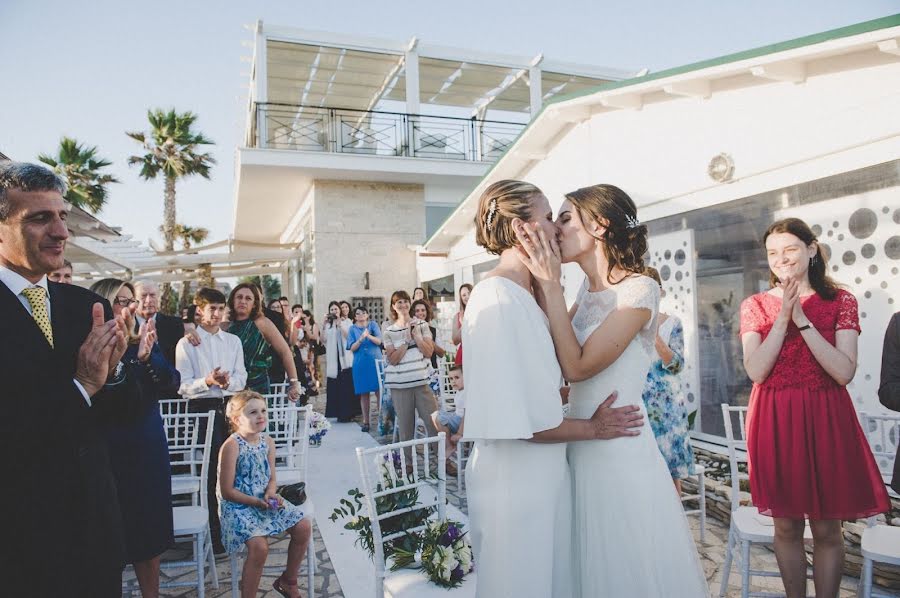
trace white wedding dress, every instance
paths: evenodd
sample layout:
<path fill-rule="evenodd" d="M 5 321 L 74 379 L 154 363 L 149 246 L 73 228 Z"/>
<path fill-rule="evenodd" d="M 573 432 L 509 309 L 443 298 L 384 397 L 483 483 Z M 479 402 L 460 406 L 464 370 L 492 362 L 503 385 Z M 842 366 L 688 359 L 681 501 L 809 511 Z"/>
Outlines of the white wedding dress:
<path fill-rule="evenodd" d="M 568 457 L 573 479 L 574 522 L 573 526 L 574 596 L 582 598 L 698 598 L 708 596 L 709 592 L 690 529 L 664 459 L 660 453 L 649 423 L 645 421 L 639 436 L 597 441 L 573 442 L 568 445 Z M 659 286 L 649 277 L 633 276 L 603 291 L 591 293 L 584 284 L 577 298 L 578 308 L 572 323 L 579 343 L 583 344 L 616 308 L 649 308 L 653 316 L 613 364 L 588 380 L 572 384 L 570 395 L 570 417 L 588 419 L 612 391 L 619 391 L 615 406 L 638 405 L 646 418 L 642 395 L 652 357 L 655 353 L 654 345 L 659 299 Z"/>
<path fill-rule="evenodd" d="M 561 377 L 546 317 L 529 292 L 506 278 L 492 277 L 476 285 L 467 304 L 462 329 L 466 407 L 464 436 L 476 441 L 465 471 L 470 531 L 477 574 L 476 593 L 477 598 L 571 598 L 572 568 L 571 545 L 571 482 L 564 443 L 542 444 L 527 441 L 537 432 L 558 427 L 563 419 L 559 391 Z"/>

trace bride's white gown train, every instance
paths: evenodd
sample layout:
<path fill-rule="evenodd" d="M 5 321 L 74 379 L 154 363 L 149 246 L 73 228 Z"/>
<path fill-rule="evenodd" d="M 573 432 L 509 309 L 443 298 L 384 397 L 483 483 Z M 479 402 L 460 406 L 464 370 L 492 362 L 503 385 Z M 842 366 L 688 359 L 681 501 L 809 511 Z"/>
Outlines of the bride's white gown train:
<path fill-rule="evenodd" d="M 639 436 L 610 440 L 569 443 L 568 457 L 573 479 L 574 523 L 573 528 L 574 596 L 584 598 L 664 597 L 669 598 L 696 598 L 710 595 L 690 529 L 664 460 L 660 453 L 650 426 L 645 422 Z M 616 406 L 639 405 L 646 418 L 642 395 L 654 348 L 659 292 L 656 282 L 646 277 L 632 277 L 604 291 L 592 293 L 583 286 L 578 298 L 579 307 L 573 320 L 575 333 L 581 345 L 612 312 L 621 307 L 649 308 L 653 314 L 649 323 L 632 341 L 614 364 L 588 380 L 572 384 L 570 396 L 570 417 L 589 418 L 601 402 L 613 391 L 619 391 Z"/>

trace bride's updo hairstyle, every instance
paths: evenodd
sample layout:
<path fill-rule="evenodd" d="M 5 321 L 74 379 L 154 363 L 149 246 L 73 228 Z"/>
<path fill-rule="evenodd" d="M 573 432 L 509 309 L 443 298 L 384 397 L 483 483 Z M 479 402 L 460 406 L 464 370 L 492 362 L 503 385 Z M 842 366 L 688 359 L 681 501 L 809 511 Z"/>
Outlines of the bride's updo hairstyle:
<path fill-rule="evenodd" d="M 611 279 L 613 269 L 617 267 L 631 273 L 645 274 L 645 267 L 643 257 L 648 250 L 647 227 L 638 221 L 636 204 L 624 191 L 612 185 L 601 184 L 579 189 L 564 195 L 578 211 L 584 225 L 592 221 L 602 224 L 606 221 L 605 232 L 599 237 L 595 237 L 602 242 L 603 250 L 608 263 L 607 281 L 611 284 L 619 282 Z"/>
<path fill-rule="evenodd" d="M 514 247 L 518 242 L 512 224 L 513 219 L 518 218 L 525 222 L 531 221 L 531 200 L 536 195 L 542 194 L 540 189 L 529 183 L 517 180 L 501 180 L 490 185 L 480 197 L 475 219 L 476 243 L 491 254 L 500 255 L 504 250 Z"/>

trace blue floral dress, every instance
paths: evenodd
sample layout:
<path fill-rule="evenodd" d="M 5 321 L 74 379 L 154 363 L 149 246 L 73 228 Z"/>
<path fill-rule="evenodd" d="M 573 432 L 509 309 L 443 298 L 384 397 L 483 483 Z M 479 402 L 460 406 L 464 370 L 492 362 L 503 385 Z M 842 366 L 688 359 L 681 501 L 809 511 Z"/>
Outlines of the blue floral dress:
<path fill-rule="evenodd" d="M 679 375 L 683 368 L 684 339 L 682 324 L 676 316 L 670 316 L 660 327 L 659 334 L 673 352 L 671 363 L 665 364 L 659 358 L 651 365 L 643 395 L 643 400 L 648 414 L 648 418 L 660 450 L 667 464 L 673 479 L 681 479 L 695 474 L 694 457 L 689 438 L 688 417 Z"/>
<path fill-rule="evenodd" d="M 283 507 L 273 510 L 232 502 L 222 498 L 221 488 L 217 488 L 223 545 L 229 554 L 239 551 L 249 538 L 255 537 L 277 535 L 287 530 L 304 518 L 303 508 L 284 501 Z M 268 458 L 268 437 L 261 433 L 259 443 L 252 445 L 237 434 L 232 434 L 239 447 L 234 484 L 234 488 L 242 493 L 262 499 L 271 476 Z"/>

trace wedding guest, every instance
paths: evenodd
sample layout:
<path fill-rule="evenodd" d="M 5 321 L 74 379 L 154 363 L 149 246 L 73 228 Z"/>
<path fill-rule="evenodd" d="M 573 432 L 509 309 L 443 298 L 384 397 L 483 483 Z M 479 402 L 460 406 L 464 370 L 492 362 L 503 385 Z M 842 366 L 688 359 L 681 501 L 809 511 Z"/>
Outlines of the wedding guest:
<path fill-rule="evenodd" d="M 79 286 L 48 282 L 47 275 L 63 266 L 63 256 L 69 236 L 65 183 L 50 170 L 35 164 L 0 161 L 0 345 L 0 378 L 3 382 L 4 412 L 9 423 L 3 433 L 5 494 L 2 526 L 9 543 L 2 562 L 3 595 L 40 598 L 61 594 L 80 597 L 120 596 L 125 553 L 123 525 L 107 448 L 98 419 L 130 410 L 142 392 L 135 366 L 122 360 L 127 348 L 125 320 L 113 317 L 108 301 Z"/>
<path fill-rule="evenodd" d="M 456 392 L 454 398 L 455 412 L 446 411 L 442 408 L 432 414 L 431 418 L 437 432 L 444 432 L 446 436 L 446 470 L 448 475 L 456 476 L 458 472 L 453 456 L 453 451 L 457 449 L 458 442 L 464 437 L 465 396 L 464 387 L 463 370 L 462 366 L 453 365 L 450 369 L 448 375 L 452 387 Z"/>
<path fill-rule="evenodd" d="M 399 428 L 400 442 L 413 439 L 416 423 L 416 414 L 422 419 L 429 437 L 436 434 L 430 415 L 437 410 L 437 403 L 429 383 L 430 358 L 433 352 L 434 344 L 427 323 L 410 316 L 410 298 L 406 291 L 398 290 L 392 294 L 390 304 L 391 325 L 383 333 L 386 354 L 385 373 L 385 386 L 390 389 Z"/>
<path fill-rule="evenodd" d="M 813 564 L 816 595 L 837 596 L 845 560 L 841 521 L 863 518 L 890 510 L 888 495 L 846 387 L 856 372 L 859 328 L 857 299 L 827 276 L 826 258 L 813 232 L 804 221 L 792 217 L 771 224 L 763 236 L 770 273 L 770 289 L 747 298 L 741 305 L 741 331 L 745 368 L 753 383 L 747 420 L 751 494 L 760 512 L 775 519 L 774 549 L 788 598 L 806 596 L 806 556 L 803 543 L 804 519 L 808 518 L 814 541 Z"/>
<path fill-rule="evenodd" d="M 181 377 L 181 383 L 178 393 L 188 401 L 188 412 L 195 413 L 215 412 L 210 461 L 210 471 L 216 471 L 219 449 L 226 438 L 225 407 L 230 396 L 244 389 L 247 379 L 243 349 L 240 338 L 219 328 L 226 310 L 226 297 L 216 289 L 202 288 L 194 295 L 200 323 L 195 332 L 200 342 L 194 344 L 189 337 L 181 339 L 176 348 L 176 365 Z M 219 524 L 216 491 L 216 475 L 209 475 L 207 489 L 210 528 L 215 552 L 220 553 L 224 552 Z M 201 432 L 205 433 L 205 424 Z"/>
<path fill-rule="evenodd" d="M 287 343 L 293 354 L 294 342 L 296 338 L 296 329 L 288 314 L 285 309 L 284 304 L 280 299 L 274 299 L 269 302 L 269 309 L 282 317 L 277 323 L 273 320 Z M 269 375 L 271 383 L 279 383 L 285 381 L 285 369 L 280 359 L 273 359 L 271 367 L 269 369 Z M 298 381 L 301 377 L 299 371 L 298 373 Z M 301 380 L 301 386 L 303 386 L 303 381 Z"/>
<path fill-rule="evenodd" d="M 141 280 L 134 283 L 138 308 L 136 314 L 136 327 L 143 325 L 148 319 L 154 322 L 157 335 L 157 340 L 164 355 L 171 365 L 175 366 L 175 347 L 184 334 L 184 328 L 180 318 L 164 314 L 159 311 L 161 297 L 158 285 L 153 281 Z"/>
<path fill-rule="evenodd" d="M 310 310 L 303 310 L 303 326 L 312 356 L 313 379 L 317 388 L 321 388 L 324 381 L 325 368 L 323 364 L 326 348 L 322 336 L 321 329 Z"/>
<path fill-rule="evenodd" d="M 675 316 L 660 312 L 658 319 L 658 326 L 655 338 L 655 361 L 651 364 L 643 394 L 643 401 L 646 408 L 649 421 L 661 453 L 667 464 L 677 491 L 681 495 L 681 479 L 695 475 L 694 456 L 690 442 L 688 416 L 679 375 L 684 367 L 684 335 L 681 320 Z M 652 277 L 662 289 L 662 282 L 656 269 L 647 267 L 644 275 Z"/>
<path fill-rule="evenodd" d="M 437 371 L 438 365 L 438 358 L 444 359 L 446 352 L 437 342 L 437 329 L 429 323 L 433 320 L 432 310 L 429 302 L 425 300 L 420 299 L 413 301 L 411 309 L 412 315 L 419 320 L 428 323 L 429 330 L 432 336 L 434 348 L 430 359 L 432 367 Z"/>
<path fill-rule="evenodd" d="M 355 400 L 354 393 L 352 371 L 352 353 L 346 349 L 347 339 L 349 335 L 350 323 L 341 318 L 341 305 L 336 301 L 331 301 L 329 305 L 329 312 L 326 318 L 324 328 L 324 340 L 326 363 L 326 375 L 328 380 L 326 388 L 326 417 L 335 417 L 340 424 L 350 422 L 354 416 L 358 414 L 359 402 Z"/>
<path fill-rule="evenodd" d="M 72 264 L 69 260 L 65 259 L 62 267 L 49 273 L 48 278 L 50 281 L 62 284 L 72 284 L 73 270 Z"/>
<path fill-rule="evenodd" d="M 132 563 L 143 596 L 156 598 L 159 594 L 160 557 L 174 540 L 171 501 L 171 479 L 168 446 L 158 403 L 159 399 L 175 396 L 181 380 L 178 371 L 166 361 L 156 341 L 155 326 L 150 320 L 134 333 L 135 290 L 131 283 L 107 277 L 94 283 L 91 290 L 109 301 L 115 315 L 124 319 L 129 332 L 128 347 L 123 358 L 134 364 L 143 391 L 134 411 L 127 420 L 103 419 L 103 429 L 109 451 L 125 532 L 127 562 Z"/>
<path fill-rule="evenodd" d="M 228 553 L 233 554 L 245 546 L 247 551 L 240 584 L 242 598 L 257 597 L 261 577 L 269 551 L 267 536 L 275 536 L 287 532 L 290 538 L 285 569 L 271 586 L 284 597 L 298 597 L 297 576 L 311 538 L 311 525 L 301 506 L 297 506 L 285 501 L 276 491 L 275 443 L 266 433 L 268 421 L 265 397 L 251 391 L 243 391 L 228 402 L 227 415 L 233 433 L 222 445 L 220 459 L 221 466 L 219 479 L 220 513 L 223 526 L 223 540 Z"/>
<path fill-rule="evenodd" d="M 412 299 L 413 302 L 421 300 L 427 300 L 427 296 L 424 288 L 420 287 L 416 287 L 413 292 Z"/>
<path fill-rule="evenodd" d="M 362 414 L 362 432 L 368 432 L 370 428 L 370 393 L 375 392 L 376 400 L 380 402 L 379 384 L 375 361 L 381 358 L 382 352 L 381 347 L 382 343 L 380 330 L 375 322 L 370 321 L 368 311 L 365 307 L 360 305 L 354 309 L 355 324 L 350 327 L 347 342 L 347 347 L 354 354 L 352 373 L 354 391 L 359 400 Z"/>
<path fill-rule="evenodd" d="M 454 319 L 452 331 L 452 343 L 457 346 L 454 362 L 457 365 L 463 365 L 463 358 L 461 328 L 464 317 L 466 306 L 473 287 L 470 283 L 465 283 L 460 286 L 458 291 L 459 303 L 459 308 L 457 314 Z"/>
<path fill-rule="evenodd" d="M 274 354 L 281 362 L 289 377 L 288 396 L 293 401 L 299 400 L 301 393 L 301 389 L 290 349 L 281 332 L 262 312 L 262 293 L 256 285 L 249 283 L 240 283 L 230 293 L 227 304 L 229 309 L 231 322 L 227 331 L 241 339 L 245 366 L 247 373 L 247 388 L 263 394 L 268 394 L 270 390 L 269 368 Z"/>
<path fill-rule="evenodd" d="M 896 411 L 900 411 L 900 312 L 896 312 L 891 319 L 884 337 L 880 383 L 878 394 L 880 402 L 887 408 Z M 894 462 L 893 476 L 891 486 L 894 491 L 900 493 L 900 446 L 898 446 L 897 456 Z"/>

